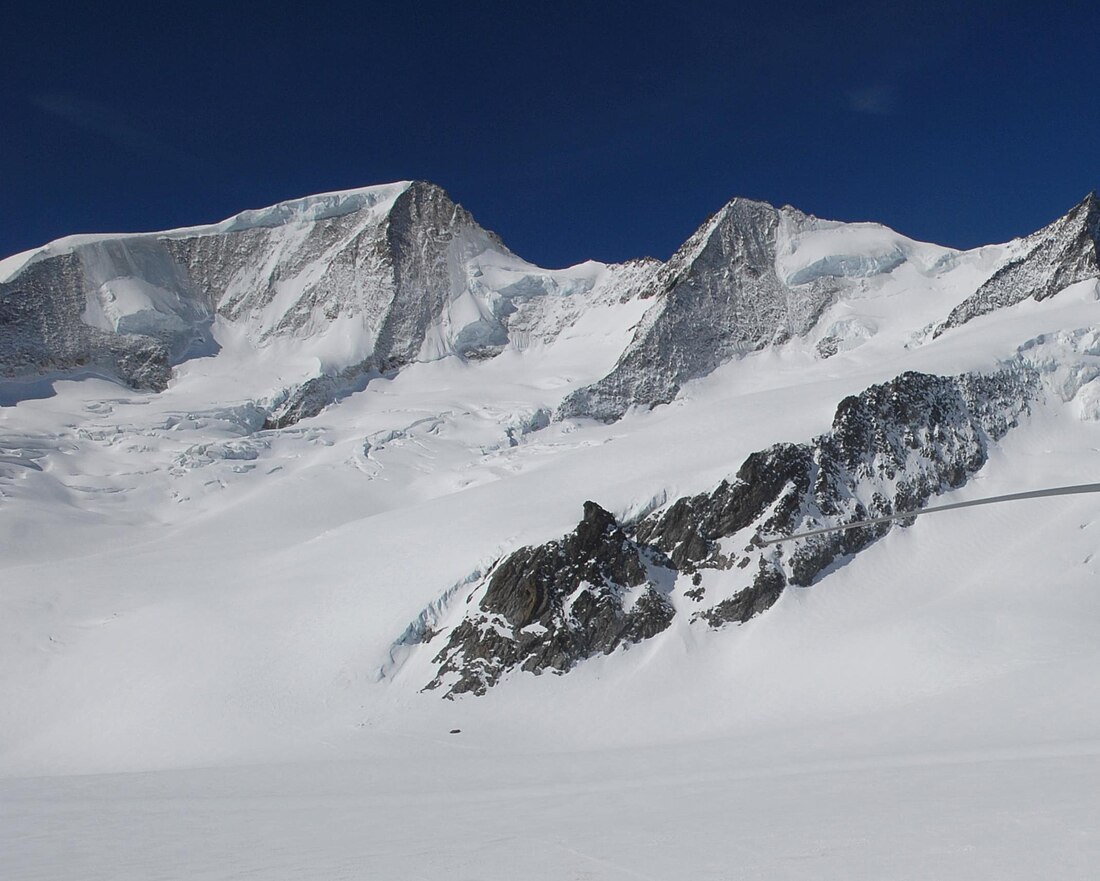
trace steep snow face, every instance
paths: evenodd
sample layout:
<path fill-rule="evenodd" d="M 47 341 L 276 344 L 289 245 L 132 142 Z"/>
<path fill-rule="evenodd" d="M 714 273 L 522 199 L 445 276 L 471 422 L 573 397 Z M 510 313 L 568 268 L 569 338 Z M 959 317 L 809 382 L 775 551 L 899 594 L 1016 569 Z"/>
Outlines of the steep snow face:
<path fill-rule="evenodd" d="M 106 241 L 147 239 L 186 238 L 306 223 L 343 216 L 352 213 L 374 213 L 377 219 L 384 217 L 395 199 L 413 183 L 404 181 L 390 184 L 319 194 L 286 201 L 266 208 L 246 210 L 217 223 L 149 233 L 115 234 L 83 234 L 64 237 L 42 246 L 0 260 L 0 283 L 11 281 L 26 267 L 38 261 L 72 253 L 84 247 Z"/>
<path fill-rule="evenodd" d="M 282 202 L 270 207 L 244 211 L 209 228 L 198 228 L 178 231 L 182 233 L 210 232 L 238 232 L 244 230 L 306 224 L 353 214 L 361 215 L 372 214 L 376 222 L 381 220 L 393 206 L 394 201 L 412 185 L 408 180 L 391 184 L 320 194 Z"/>
<path fill-rule="evenodd" d="M 945 263 L 955 252 L 939 246 L 916 242 L 878 224 L 870 223 L 843 223 L 819 219 L 787 206 L 781 210 L 781 220 L 777 235 L 775 264 L 778 276 L 788 286 L 804 285 L 820 278 L 866 279 L 891 272 L 907 261 L 912 261 L 921 272 L 929 273 L 943 267 Z"/>
<path fill-rule="evenodd" d="M 86 308 L 82 318 L 86 324 L 104 331 L 120 334 L 141 334 L 152 337 L 174 338 L 208 322 L 212 318 L 211 304 L 203 293 L 194 289 L 185 268 L 174 262 L 162 242 L 146 237 L 94 240 L 73 249 L 79 259 L 85 283 Z"/>

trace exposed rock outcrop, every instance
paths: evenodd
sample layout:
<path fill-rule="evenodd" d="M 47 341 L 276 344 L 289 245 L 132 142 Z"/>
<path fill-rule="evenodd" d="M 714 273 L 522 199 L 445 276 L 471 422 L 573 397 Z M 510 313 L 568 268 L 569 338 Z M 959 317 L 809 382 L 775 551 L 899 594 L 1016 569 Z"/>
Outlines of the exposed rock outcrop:
<path fill-rule="evenodd" d="M 574 532 L 553 543 L 520 549 L 499 563 L 489 576 L 476 611 L 451 630 L 446 645 L 435 658 L 441 669 L 428 688 L 447 686 L 447 697 L 469 692 L 480 694 L 497 682 L 502 673 L 514 667 L 537 673 L 549 669 L 563 674 L 582 659 L 649 638 L 664 630 L 672 620 L 673 608 L 649 572 L 660 566 L 629 540 L 613 516 L 594 502 L 585 502 L 583 518 Z"/>
<path fill-rule="evenodd" d="M 585 517 L 574 532 L 559 541 L 520 550 L 503 560 L 471 596 L 481 596 L 476 610 L 451 627 L 434 661 L 442 666 L 428 688 L 447 686 L 447 697 L 469 692 L 481 694 L 510 669 L 567 671 L 582 659 L 655 636 L 671 624 L 677 596 L 699 604 L 692 617 L 713 627 L 745 621 L 771 607 L 788 585 L 810 586 L 839 561 L 851 557 L 891 530 L 890 522 L 765 546 L 763 540 L 922 508 L 934 496 L 961 486 L 987 462 L 990 445 L 1018 424 L 1040 392 L 1039 374 L 1022 360 L 994 374 L 945 377 L 909 372 L 840 402 L 830 431 L 804 444 L 781 443 L 749 455 L 732 479 L 723 481 L 713 491 L 680 499 L 635 523 L 623 524 L 593 502 L 585 503 Z"/>

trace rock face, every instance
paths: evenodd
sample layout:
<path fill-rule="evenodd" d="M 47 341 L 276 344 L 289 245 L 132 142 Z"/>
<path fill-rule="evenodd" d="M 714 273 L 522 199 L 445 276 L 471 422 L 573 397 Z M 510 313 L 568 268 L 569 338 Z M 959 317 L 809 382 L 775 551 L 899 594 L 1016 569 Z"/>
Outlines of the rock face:
<path fill-rule="evenodd" d="M 1020 253 L 995 272 L 975 293 L 959 304 L 932 334 L 936 337 L 977 317 L 1030 298 L 1040 301 L 1056 294 L 1071 284 L 1100 275 L 1100 201 L 1095 193 L 1090 193 L 1085 199 L 1064 216 L 1020 242 Z"/>
<path fill-rule="evenodd" d="M 791 208 L 777 209 L 763 202 L 735 198 L 698 230 L 664 267 L 641 295 L 655 300 L 614 369 L 597 383 L 577 390 L 561 403 L 558 417 L 588 416 L 608 421 L 619 418 L 631 405 L 653 405 L 672 401 L 685 381 L 705 375 L 733 357 L 808 332 L 843 283 L 839 280 L 850 267 L 821 267 L 788 285 L 776 272 L 781 225 L 799 227 L 815 220 Z"/>
<path fill-rule="evenodd" d="M 441 669 L 427 688 L 448 687 L 445 697 L 470 692 L 480 694 L 497 682 L 503 672 L 514 667 L 537 673 L 550 669 L 563 674 L 582 659 L 649 638 L 664 630 L 672 620 L 673 608 L 649 571 L 660 567 L 629 540 L 613 516 L 594 502 L 585 502 L 583 518 L 575 531 L 556 542 L 520 549 L 499 563 L 486 581 L 478 608 L 450 632 L 446 645 L 435 658 Z"/>
<path fill-rule="evenodd" d="M 991 375 L 969 374 L 945 377 L 909 372 L 840 402 L 830 431 L 804 444 L 781 443 L 749 455 L 735 474 L 712 491 L 679 499 L 638 522 L 622 525 L 595 503 L 586 502 L 584 520 L 563 540 L 519 550 L 501 562 L 471 596 L 481 595 L 480 603 L 447 633 L 445 646 L 433 659 L 442 666 L 428 688 L 447 686 L 446 696 L 485 692 L 509 669 L 566 671 L 585 658 L 652 637 L 669 627 L 676 607 L 698 602 L 691 620 L 719 627 L 730 622 L 743 622 L 773 605 L 787 585 L 810 586 L 836 562 L 857 553 L 893 528 L 887 523 L 764 546 L 765 539 L 922 508 L 931 497 L 963 485 L 987 460 L 990 445 L 1015 427 L 1041 392 L 1038 373 L 1022 361 Z"/>
<path fill-rule="evenodd" d="M 941 377 L 909 372 L 839 403 L 831 431 L 806 444 L 780 444 L 748 456 L 732 482 L 723 482 L 713 492 L 681 500 L 636 525 L 636 540 L 664 551 L 681 571 L 738 568 L 755 573 L 750 583 L 702 613 L 712 625 L 745 620 L 772 604 L 785 585 L 809 586 L 836 560 L 856 553 L 890 530 L 888 523 L 762 547 L 762 540 L 922 508 L 932 496 L 963 485 L 986 461 L 990 443 L 1004 436 L 1026 412 L 1039 392 L 1039 376 L 1030 368 L 1019 366 L 988 376 Z"/>

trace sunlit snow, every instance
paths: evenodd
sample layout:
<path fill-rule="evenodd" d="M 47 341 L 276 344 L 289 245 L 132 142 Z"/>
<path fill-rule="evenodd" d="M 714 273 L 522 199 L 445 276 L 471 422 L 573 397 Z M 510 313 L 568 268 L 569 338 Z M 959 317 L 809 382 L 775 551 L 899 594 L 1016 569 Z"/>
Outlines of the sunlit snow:
<path fill-rule="evenodd" d="M 1095 497 L 1052 499 L 937 514 L 895 531 L 808 589 L 788 588 L 774 608 L 745 624 L 711 631 L 683 614 L 654 639 L 582 663 L 563 677 L 516 672 L 483 697 L 446 701 L 420 690 L 432 676 L 434 648 L 411 639 L 462 611 L 467 586 L 506 552 L 572 530 L 587 498 L 626 518 L 714 486 L 754 450 L 827 431 L 839 400 L 907 370 L 952 374 L 1023 357 L 1042 371 L 1046 401 L 996 449 L 980 475 L 943 502 L 1100 480 L 1097 281 L 985 315 L 932 341 L 922 331 L 976 290 L 1010 250 L 958 252 L 913 242 L 878 225 L 819 225 L 783 250 L 779 269 L 792 285 L 835 274 L 854 282 L 805 337 L 740 357 L 687 386 L 672 404 L 632 411 L 615 424 L 549 418 L 565 394 L 608 374 L 651 302 L 600 295 L 609 269 L 600 263 L 544 271 L 480 240 L 456 249 L 454 294 L 414 363 L 288 429 L 264 430 L 263 396 L 326 365 L 352 363 L 369 345 L 358 319 L 317 324 L 319 337 L 264 338 L 300 288 L 237 321 L 215 320 L 218 353 L 182 362 L 164 393 L 137 392 L 101 378 L 42 380 L 54 396 L 18 394 L 0 410 L 0 869 L 3 879 L 60 878 L 800 878 L 1091 878 L 1100 859 L 1100 640 L 1100 520 Z M 107 330 L 194 319 L 168 282 L 153 289 L 113 270 L 90 297 L 86 321 Z M 284 226 L 381 204 L 397 192 L 368 190 L 306 199 L 226 220 L 219 229 Z M 531 311 L 502 338 L 500 317 L 518 306 Z M 491 343 L 502 350 L 484 361 L 455 355 Z M 0 276 L 36 258 L 22 254 L 0 264 Z M 50 248 L 103 249 L 86 237 Z M 831 358 L 817 351 L 823 337 L 839 340 Z"/>

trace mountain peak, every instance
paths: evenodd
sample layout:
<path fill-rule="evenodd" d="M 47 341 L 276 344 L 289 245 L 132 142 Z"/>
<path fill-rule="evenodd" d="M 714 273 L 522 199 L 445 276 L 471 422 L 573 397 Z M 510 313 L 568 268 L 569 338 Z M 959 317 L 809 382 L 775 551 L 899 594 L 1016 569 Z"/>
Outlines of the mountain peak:
<path fill-rule="evenodd" d="M 1085 197 L 1075 210 L 1086 218 L 1087 232 L 1100 250 L 1100 198 L 1094 189 Z"/>
<path fill-rule="evenodd" d="M 946 321 L 934 330 L 933 337 L 989 312 L 1030 299 L 1041 301 L 1055 295 L 1070 285 L 1100 275 L 1100 204 L 1096 192 L 1092 191 L 1066 214 L 1016 243 L 1018 251 L 969 297 L 953 309 Z"/>

